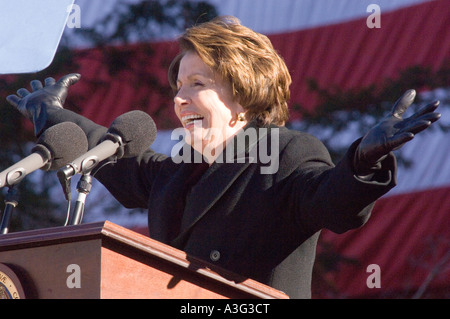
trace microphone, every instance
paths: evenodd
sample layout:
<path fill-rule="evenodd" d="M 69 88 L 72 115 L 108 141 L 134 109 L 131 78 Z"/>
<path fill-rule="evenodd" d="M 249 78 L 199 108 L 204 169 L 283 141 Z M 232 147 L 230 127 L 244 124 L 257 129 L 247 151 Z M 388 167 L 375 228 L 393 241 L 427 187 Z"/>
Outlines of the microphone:
<path fill-rule="evenodd" d="M 107 132 L 103 141 L 99 144 L 87 152 L 60 169 L 58 173 L 59 180 L 67 179 L 78 173 L 85 174 L 90 173 L 95 166 L 100 162 L 112 156 L 116 156 L 118 160 L 123 157 L 132 157 L 137 156 L 150 146 L 155 140 L 157 131 L 156 126 L 152 118 L 146 112 L 134 110 L 121 115 L 114 120 Z"/>
<path fill-rule="evenodd" d="M 41 169 L 46 171 L 51 170 L 57 170 L 67 163 L 71 161 L 87 151 L 88 147 L 87 139 L 85 134 L 79 126 L 70 122 L 64 122 L 55 125 L 44 131 L 37 141 L 37 143 L 32 150 L 32 154 L 13 165 L 0 173 L 0 187 L 13 186 L 19 182 L 29 174 L 36 170 Z"/>
<path fill-rule="evenodd" d="M 72 176 L 78 173 L 83 174 L 78 184 L 78 197 L 74 211 L 68 222 L 71 225 L 76 225 L 80 223 L 83 217 L 85 200 L 91 189 L 91 171 L 100 162 L 112 156 L 117 158 L 138 156 L 154 142 L 157 130 L 153 119 L 146 113 L 142 111 L 131 111 L 117 117 L 113 122 L 107 132 L 103 141 L 99 144 L 58 171 L 57 175 L 62 186 L 67 200 L 70 201 L 71 197 L 70 192 L 70 180 Z"/>

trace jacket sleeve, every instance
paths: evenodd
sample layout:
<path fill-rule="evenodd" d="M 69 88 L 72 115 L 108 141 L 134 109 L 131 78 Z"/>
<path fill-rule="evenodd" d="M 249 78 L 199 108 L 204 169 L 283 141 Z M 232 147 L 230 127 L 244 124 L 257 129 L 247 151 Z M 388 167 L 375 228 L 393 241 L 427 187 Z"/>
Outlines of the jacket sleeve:
<path fill-rule="evenodd" d="M 100 181 L 117 200 L 124 206 L 128 208 L 148 208 L 148 200 L 157 175 L 163 165 L 170 160 L 166 155 L 157 153 L 150 148 L 136 157 L 120 159 L 116 162 L 105 165 L 95 172 L 95 178 Z"/>
<path fill-rule="evenodd" d="M 148 198 L 155 175 L 167 156 L 157 153 L 149 149 L 136 157 L 132 158 L 123 158 L 118 160 L 114 163 L 107 163 L 109 159 L 102 162 L 93 170 L 93 176 L 102 183 L 117 200 L 123 205 L 128 208 L 147 208 L 148 202 Z M 89 149 L 95 147 L 104 137 L 108 129 L 72 111 L 55 107 L 51 107 L 47 109 L 48 117 L 46 124 L 47 128 L 56 124 L 67 121 L 75 123 L 86 133 Z"/>
<path fill-rule="evenodd" d="M 48 128 L 56 124 L 64 122 L 71 122 L 77 124 L 85 133 L 88 140 L 88 148 L 90 149 L 96 146 L 106 133 L 108 128 L 97 124 L 85 117 L 69 110 L 57 107 L 47 106 L 47 115 L 48 117 L 44 128 Z"/>
<path fill-rule="evenodd" d="M 329 152 L 319 140 L 312 136 L 305 134 L 291 140 L 288 144 L 284 153 L 289 154 L 288 159 L 295 168 L 287 180 L 287 184 L 290 191 L 290 209 L 296 222 L 301 227 L 307 227 L 309 231 L 317 231 L 323 228 L 339 233 L 362 226 L 368 220 L 375 201 L 396 185 L 396 160 L 392 153 L 383 161 L 381 170 L 377 172 L 371 180 L 365 181 L 354 175 L 352 164 L 352 159 L 359 140 L 352 144 L 343 158 L 334 166 L 330 158 Z"/>

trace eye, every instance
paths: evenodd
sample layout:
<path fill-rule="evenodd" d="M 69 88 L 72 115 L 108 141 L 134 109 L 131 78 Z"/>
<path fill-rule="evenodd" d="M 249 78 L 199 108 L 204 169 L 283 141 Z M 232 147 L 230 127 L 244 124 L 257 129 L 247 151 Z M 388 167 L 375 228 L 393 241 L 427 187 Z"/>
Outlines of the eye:
<path fill-rule="evenodd" d="M 205 85 L 200 81 L 194 81 L 193 84 L 194 87 L 200 87 L 198 86 L 202 87 Z"/>

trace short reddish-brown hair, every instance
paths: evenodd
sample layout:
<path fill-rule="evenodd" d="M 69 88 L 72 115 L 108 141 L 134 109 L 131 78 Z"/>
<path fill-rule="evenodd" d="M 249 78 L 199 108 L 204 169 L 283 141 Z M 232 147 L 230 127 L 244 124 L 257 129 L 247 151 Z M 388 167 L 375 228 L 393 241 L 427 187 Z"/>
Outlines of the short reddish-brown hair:
<path fill-rule="evenodd" d="M 231 84 L 234 98 L 241 104 L 246 112 L 245 116 L 248 121 L 255 120 L 264 125 L 272 124 L 284 125 L 289 116 L 288 105 L 290 94 L 291 77 L 284 61 L 275 50 L 269 39 L 265 36 L 241 25 L 237 18 L 229 16 L 215 18 L 208 22 L 197 25 L 187 29 L 178 40 L 182 52 L 173 60 L 169 70 L 169 82 L 175 93 L 177 89 L 177 80 L 180 61 L 186 52 L 191 51 L 196 52 L 205 64 L 209 66 Z"/>

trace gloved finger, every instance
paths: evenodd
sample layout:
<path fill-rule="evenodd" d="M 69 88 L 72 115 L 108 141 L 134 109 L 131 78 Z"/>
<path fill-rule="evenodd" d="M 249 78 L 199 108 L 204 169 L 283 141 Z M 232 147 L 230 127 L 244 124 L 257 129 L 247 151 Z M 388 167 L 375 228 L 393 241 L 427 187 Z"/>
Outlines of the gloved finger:
<path fill-rule="evenodd" d="M 402 133 L 409 132 L 413 134 L 416 134 L 422 131 L 430 126 L 432 122 L 428 120 L 418 120 L 410 122 L 407 126 L 406 126 L 399 131 L 400 132 Z"/>
<path fill-rule="evenodd" d="M 34 80 L 30 82 L 31 87 L 33 91 L 36 91 L 43 88 L 42 83 L 38 80 Z"/>
<path fill-rule="evenodd" d="M 385 147 L 385 151 L 388 152 L 396 150 L 403 146 L 405 143 L 413 139 L 414 138 L 414 134 L 409 132 L 405 132 L 405 133 L 396 134 L 394 135 L 390 138 L 386 140 Z"/>
<path fill-rule="evenodd" d="M 438 101 L 431 102 L 433 103 L 428 104 L 420 109 L 415 113 L 413 115 L 408 118 L 411 119 L 417 118 L 428 113 L 431 113 L 435 111 L 439 105 L 441 103 Z"/>
<path fill-rule="evenodd" d="M 413 125 L 417 122 L 422 121 L 430 121 L 430 124 L 433 123 L 441 118 L 441 114 L 436 112 L 431 112 L 433 113 L 426 113 L 416 117 L 411 117 L 402 121 L 401 121 L 394 125 L 394 127 L 399 129 L 400 130 L 401 130 L 406 127 Z"/>
<path fill-rule="evenodd" d="M 49 77 L 45 79 L 45 86 L 50 86 L 55 84 L 56 82 L 54 78 L 53 77 Z"/>
<path fill-rule="evenodd" d="M 68 87 L 76 83 L 80 79 L 81 75 L 76 73 L 72 73 L 64 76 L 57 81 L 57 84 L 63 86 Z"/>
<path fill-rule="evenodd" d="M 429 122 L 433 123 L 441 118 L 441 114 L 436 112 L 432 112 L 434 113 L 427 113 L 417 118 L 416 120 L 422 120 L 431 121 Z"/>
<path fill-rule="evenodd" d="M 411 117 L 402 121 L 401 121 L 394 125 L 394 127 L 398 129 L 400 131 L 408 131 L 412 128 L 416 126 L 420 126 L 420 123 L 425 124 L 423 123 L 428 123 L 428 125 L 430 125 L 435 122 L 441 118 L 441 114 L 436 112 L 432 112 L 434 113 L 426 113 L 416 118 Z"/>
<path fill-rule="evenodd" d="M 406 110 L 407 110 L 414 100 L 416 95 L 416 91 L 412 89 L 404 93 L 401 98 L 397 100 L 397 101 L 394 105 L 392 111 L 392 115 L 398 118 L 402 118 L 401 117 Z"/>
<path fill-rule="evenodd" d="M 22 88 L 18 90 L 17 93 L 21 98 L 22 96 L 22 98 L 30 94 L 30 92 L 26 89 L 24 88 Z"/>
<path fill-rule="evenodd" d="M 10 95 L 6 97 L 7 102 L 11 104 L 12 106 L 17 107 L 18 107 L 19 104 L 21 100 L 21 98 L 16 95 Z"/>

